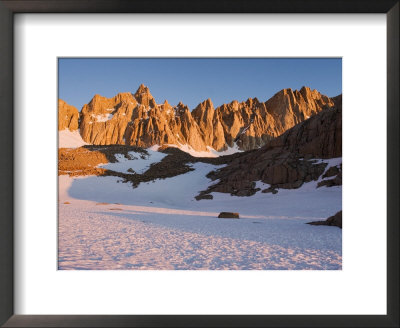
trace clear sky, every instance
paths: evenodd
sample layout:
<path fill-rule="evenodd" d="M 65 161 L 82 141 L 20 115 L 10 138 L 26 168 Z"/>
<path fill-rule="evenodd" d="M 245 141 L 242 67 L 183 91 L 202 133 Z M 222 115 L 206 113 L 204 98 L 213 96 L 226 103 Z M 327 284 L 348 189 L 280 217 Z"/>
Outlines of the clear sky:
<path fill-rule="evenodd" d="M 331 97 L 342 93 L 342 62 L 340 58 L 280 58 L 228 58 L 224 59 L 210 58 L 146 58 L 59 58 L 59 98 L 81 110 L 82 106 L 90 101 L 96 93 L 109 98 L 120 92 L 135 92 L 141 83 L 148 86 L 157 103 L 162 103 L 166 98 L 171 105 L 176 105 L 180 100 L 192 110 L 205 99 L 211 98 L 215 107 L 235 100 L 244 101 L 251 97 L 256 97 L 261 101 L 265 101 L 283 88 L 299 89 L 303 86 L 307 86 Z"/>

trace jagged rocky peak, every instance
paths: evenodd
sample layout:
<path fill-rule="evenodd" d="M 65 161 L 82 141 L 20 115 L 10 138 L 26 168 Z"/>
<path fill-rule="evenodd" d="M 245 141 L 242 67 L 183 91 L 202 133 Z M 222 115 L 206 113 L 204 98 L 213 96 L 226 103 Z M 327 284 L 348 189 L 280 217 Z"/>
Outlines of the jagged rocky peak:
<path fill-rule="evenodd" d="M 277 93 L 265 103 L 267 110 L 272 116 L 274 118 L 277 131 L 279 135 L 290 128 L 306 119 L 307 119 L 326 108 L 333 107 L 334 103 L 332 99 L 319 93 L 319 92 L 306 87 L 302 87 L 300 91 L 296 90 L 293 92 L 290 88 L 281 90 Z"/>
<path fill-rule="evenodd" d="M 175 106 L 171 106 L 166 99 L 162 104 L 157 104 L 148 87 L 141 84 L 134 94 L 127 92 L 118 94 L 112 98 L 107 98 L 96 94 L 87 105 L 83 106 L 80 122 L 80 131 L 84 141 L 94 144 L 125 144 L 149 147 L 155 144 L 186 144 L 197 150 L 204 150 L 211 147 L 219 151 L 224 150 L 228 147 L 237 147 L 242 150 L 248 150 L 261 147 L 270 140 L 280 135 L 290 128 L 327 108 L 337 108 L 339 104 L 339 97 L 329 98 L 310 88 L 304 87 L 299 90 L 283 89 L 265 102 L 261 102 L 256 98 L 249 98 L 245 101 L 240 102 L 236 100 L 215 108 L 211 99 L 207 99 L 202 102 L 191 112 L 190 108 L 181 101 Z"/>
<path fill-rule="evenodd" d="M 89 103 L 84 105 L 81 112 L 84 115 L 91 113 L 92 114 L 107 114 L 114 111 L 115 109 L 123 104 L 127 106 L 134 107 L 138 104 L 137 103 L 131 92 L 125 92 L 123 93 L 119 93 L 115 96 L 111 98 L 108 98 L 97 94 L 93 97 Z"/>
<path fill-rule="evenodd" d="M 214 109 L 213 103 L 211 99 L 209 98 L 207 99 L 198 105 L 199 106 L 200 106 L 207 110 L 210 109 Z"/>
<path fill-rule="evenodd" d="M 245 103 L 248 107 L 252 108 L 253 106 L 257 106 L 259 103 L 260 105 L 260 103 L 257 97 L 253 98 L 248 98 Z"/>
<path fill-rule="evenodd" d="M 212 102 L 210 98 L 208 98 L 208 99 L 204 101 L 197 105 L 197 107 L 192 111 L 192 115 L 197 122 L 204 120 L 204 121 L 212 119 L 214 115 L 214 107 Z"/>
<path fill-rule="evenodd" d="M 82 109 L 82 113 L 85 114 L 90 111 L 102 112 L 104 105 L 108 104 L 110 101 L 111 100 L 98 94 L 95 94 L 89 103 L 84 105 Z"/>
<path fill-rule="evenodd" d="M 173 116 L 174 114 L 173 107 L 169 104 L 167 100 L 163 100 L 165 101 L 163 103 L 159 105 L 159 107 L 166 116 Z"/>
<path fill-rule="evenodd" d="M 136 97 L 134 98 L 139 97 L 146 95 L 150 95 L 151 97 L 151 94 L 149 88 L 143 84 L 140 84 L 140 85 L 134 95 Z"/>
<path fill-rule="evenodd" d="M 64 101 L 60 99 L 58 101 L 58 130 L 63 130 L 68 129 L 72 131 L 77 130 L 78 128 L 79 117 L 79 113 L 77 109 L 73 106 L 68 104 Z"/>
<path fill-rule="evenodd" d="M 89 103 L 89 105 L 95 106 L 98 103 L 100 103 L 104 101 L 108 101 L 108 98 L 102 96 L 98 94 L 95 94 Z"/>
<path fill-rule="evenodd" d="M 304 86 L 299 90 L 292 90 L 291 88 L 283 89 L 275 94 L 272 98 L 271 98 L 265 103 L 270 103 L 277 100 L 281 101 L 285 99 L 291 101 L 291 105 L 307 103 L 307 104 L 311 104 L 314 109 L 319 105 L 323 105 L 328 104 L 333 105 L 332 99 L 320 93 L 316 90 L 312 90 L 308 87 Z"/>
<path fill-rule="evenodd" d="M 148 107 L 153 108 L 157 105 L 155 100 L 151 94 L 149 88 L 143 84 L 141 84 L 137 90 L 134 95 L 135 98 L 139 104 L 145 106 L 146 108 Z"/>
<path fill-rule="evenodd" d="M 233 100 L 228 106 L 227 108 L 230 109 L 234 110 L 232 111 L 237 111 L 239 108 L 239 102 L 237 100 Z"/>
<path fill-rule="evenodd" d="M 88 143 L 100 145 L 117 144 L 125 144 L 124 135 L 128 123 L 132 119 L 134 110 L 137 108 L 137 102 L 132 93 L 128 92 L 120 93 L 110 99 L 96 94 L 89 103 L 83 106 L 81 113 L 80 132 L 83 140 Z"/>
<path fill-rule="evenodd" d="M 215 111 L 214 106 L 210 98 L 201 103 L 192 111 L 192 115 L 199 128 L 202 138 L 206 146 L 209 146 L 219 151 L 226 149 L 226 144 L 223 127 L 221 123 L 219 115 L 217 111 Z"/>
<path fill-rule="evenodd" d="M 169 109 L 173 107 L 169 104 L 167 100 L 164 100 L 163 104 L 162 104 L 166 110 L 168 108 Z"/>
<path fill-rule="evenodd" d="M 121 102 L 131 103 L 136 105 L 136 101 L 132 93 L 130 92 L 124 92 L 122 93 L 118 93 L 113 99 L 115 103 L 123 103 Z"/>
<path fill-rule="evenodd" d="M 321 94 L 316 90 L 312 90 L 308 87 L 304 86 L 299 91 L 305 100 L 311 99 L 315 99 L 324 98 L 325 101 L 330 101 L 328 100 L 329 98 L 325 96 L 324 96 Z M 297 92 L 297 90 L 294 91 Z"/>
<path fill-rule="evenodd" d="M 190 112 L 189 107 L 186 105 L 181 102 L 183 101 L 179 101 L 179 103 L 174 107 L 176 115 L 178 116 L 184 114 L 186 112 Z"/>
<path fill-rule="evenodd" d="M 300 90 L 299 92 L 303 95 L 304 98 L 308 98 L 312 96 L 314 93 L 314 95 L 319 93 L 315 90 L 311 90 L 309 87 L 303 86 Z"/>

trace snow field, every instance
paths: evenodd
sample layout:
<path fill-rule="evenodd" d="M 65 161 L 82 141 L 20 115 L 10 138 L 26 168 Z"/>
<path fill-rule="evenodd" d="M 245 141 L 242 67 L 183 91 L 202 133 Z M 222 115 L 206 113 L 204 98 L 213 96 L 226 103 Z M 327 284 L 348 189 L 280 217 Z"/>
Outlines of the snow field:
<path fill-rule="evenodd" d="M 197 201 L 193 198 L 212 183 L 205 175 L 217 167 L 209 164 L 195 163 L 191 172 L 171 178 L 141 184 L 135 189 L 128 183 L 122 183 L 118 177 L 98 177 L 94 176 L 74 178 L 59 176 L 60 199 L 59 216 L 59 269 L 298 269 L 341 269 L 341 229 L 334 227 L 306 225 L 308 221 L 325 219 L 341 209 L 341 187 L 315 188 L 317 182 L 308 183 L 296 190 L 281 190 L 275 195 L 258 192 L 250 197 L 234 197 L 227 194 L 213 193 L 214 199 Z M 120 162 L 108 165 L 121 165 L 118 169 L 125 170 L 128 166 L 139 171 L 162 158 L 159 152 L 149 151 L 150 155 L 145 159 L 127 160 L 121 157 Z M 216 219 L 220 211 L 240 212 L 240 220 Z M 340 163 L 341 159 L 331 159 L 327 168 Z M 257 186 L 268 188 L 258 181 Z"/>

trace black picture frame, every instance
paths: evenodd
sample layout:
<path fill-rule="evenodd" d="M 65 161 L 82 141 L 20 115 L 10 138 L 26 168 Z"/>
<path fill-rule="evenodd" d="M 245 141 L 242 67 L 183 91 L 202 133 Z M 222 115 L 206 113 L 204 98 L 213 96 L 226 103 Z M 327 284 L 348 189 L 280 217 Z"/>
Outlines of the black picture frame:
<path fill-rule="evenodd" d="M 242 326 L 253 327 L 399 327 L 399 148 L 399 4 L 399 0 L 210 0 L 196 1 L 174 0 L 56 0 L 0 0 L 0 103 L 1 107 L 0 134 L 0 148 L 2 152 L 0 159 L 0 206 L 1 210 L 0 229 L 0 324 L 6 327 L 136 327 L 165 326 L 186 327 L 213 326 L 236 327 Z M 154 315 L 148 316 L 130 315 L 14 315 L 14 298 L 13 241 L 14 177 L 14 131 L 13 108 L 13 18 L 15 13 L 130 13 L 138 13 L 384 13 L 387 17 L 387 243 L 387 315 L 303 315 L 299 316 L 265 315 L 248 316 L 198 315 L 192 316 L 182 315 Z"/>

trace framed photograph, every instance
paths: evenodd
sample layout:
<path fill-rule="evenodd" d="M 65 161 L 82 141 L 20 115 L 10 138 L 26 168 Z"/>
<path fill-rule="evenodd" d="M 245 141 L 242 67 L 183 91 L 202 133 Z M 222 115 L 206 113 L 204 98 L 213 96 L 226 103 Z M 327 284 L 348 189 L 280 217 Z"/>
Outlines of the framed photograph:
<path fill-rule="evenodd" d="M 352 326 L 398 327 L 399 171 L 399 98 L 398 93 L 399 1 L 312 1 L 206 2 L 120 1 L 5 1 L 0 1 L 1 82 L 2 118 L 1 122 L 2 212 L 1 220 L 0 323 L 6 327 L 74 326 L 241 326 L 296 327 Z"/>

